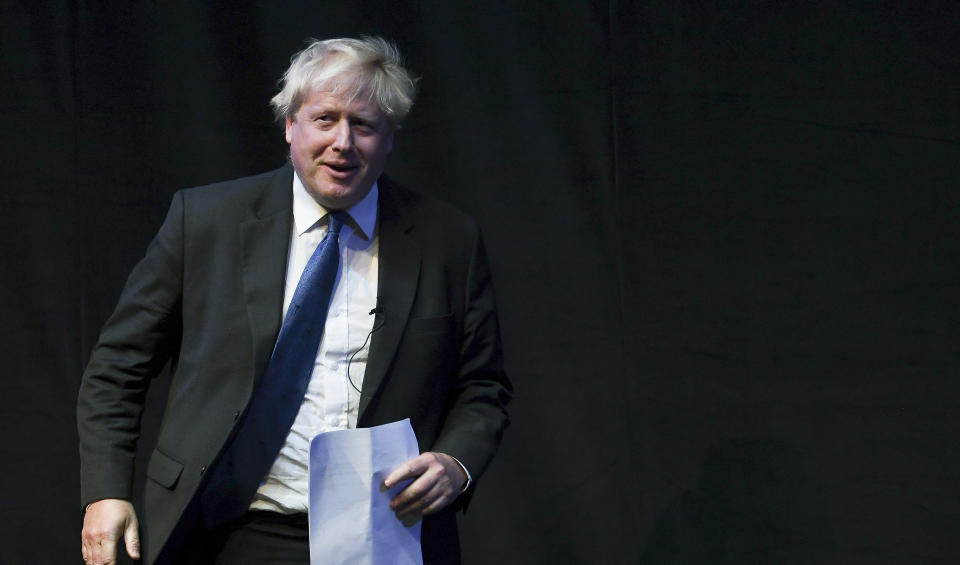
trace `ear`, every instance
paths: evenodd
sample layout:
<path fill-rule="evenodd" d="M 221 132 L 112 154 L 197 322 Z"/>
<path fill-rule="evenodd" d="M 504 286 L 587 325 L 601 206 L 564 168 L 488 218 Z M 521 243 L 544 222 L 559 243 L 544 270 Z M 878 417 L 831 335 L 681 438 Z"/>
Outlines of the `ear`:
<path fill-rule="evenodd" d="M 288 144 L 292 142 L 292 132 L 293 120 L 288 115 L 285 119 L 285 138 Z"/>
<path fill-rule="evenodd" d="M 385 140 L 386 146 L 386 152 L 388 153 L 392 151 L 393 145 L 394 135 L 394 131 L 391 127 L 391 129 Z"/>

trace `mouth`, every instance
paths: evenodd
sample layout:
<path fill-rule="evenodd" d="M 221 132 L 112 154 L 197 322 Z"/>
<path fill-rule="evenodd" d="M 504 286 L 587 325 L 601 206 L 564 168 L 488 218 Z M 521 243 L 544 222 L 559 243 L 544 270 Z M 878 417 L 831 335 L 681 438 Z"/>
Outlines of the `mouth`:
<path fill-rule="evenodd" d="M 327 173 L 336 178 L 345 178 L 350 176 L 359 168 L 358 165 L 348 163 L 326 162 L 322 164 Z"/>

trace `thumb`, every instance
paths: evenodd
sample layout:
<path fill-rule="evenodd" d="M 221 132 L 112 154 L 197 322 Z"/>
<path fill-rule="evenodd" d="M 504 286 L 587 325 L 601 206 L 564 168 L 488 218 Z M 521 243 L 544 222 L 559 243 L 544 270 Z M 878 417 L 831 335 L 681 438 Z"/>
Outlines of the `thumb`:
<path fill-rule="evenodd" d="M 126 550 L 129 556 L 134 559 L 140 559 L 140 542 L 138 532 L 138 523 L 135 518 L 128 521 L 127 526 L 124 532 L 124 538 Z"/>

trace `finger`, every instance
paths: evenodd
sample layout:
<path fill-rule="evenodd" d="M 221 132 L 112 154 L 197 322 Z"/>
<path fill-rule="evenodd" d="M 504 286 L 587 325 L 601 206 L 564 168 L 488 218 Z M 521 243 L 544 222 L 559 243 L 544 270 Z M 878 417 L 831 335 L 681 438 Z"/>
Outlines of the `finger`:
<path fill-rule="evenodd" d="M 432 505 L 433 503 L 442 498 L 442 494 L 439 490 L 435 488 L 423 496 L 396 510 L 396 514 L 398 518 L 404 518 L 410 516 L 418 517 L 424 513 L 425 509 Z"/>
<path fill-rule="evenodd" d="M 409 513 L 416 513 L 427 515 L 435 513 L 451 503 L 459 494 L 461 485 L 454 482 L 463 474 L 459 469 L 453 470 L 457 474 L 457 478 L 451 478 L 449 469 L 443 468 L 436 468 L 424 473 L 419 480 L 433 479 L 433 483 L 429 490 L 424 490 L 416 500 L 405 498 L 397 501 L 396 513 L 400 516 Z"/>
<path fill-rule="evenodd" d="M 114 539 L 107 537 L 100 539 L 98 543 L 93 546 L 92 557 L 92 563 L 99 565 L 114 565 L 116 557 L 116 543 Z"/>
<path fill-rule="evenodd" d="M 398 516 L 409 514 L 417 514 L 434 502 L 437 499 L 443 496 L 447 490 L 440 479 L 440 474 L 435 472 L 423 473 L 420 478 L 415 481 L 405 491 L 410 490 L 406 497 L 396 501 L 397 503 L 394 509 Z"/>
<path fill-rule="evenodd" d="M 129 556 L 134 559 L 140 559 L 140 544 L 138 532 L 138 524 L 136 520 L 130 520 L 124 532 L 124 538 L 126 550 Z"/>
<path fill-rule="evenodd" d="M 429 505 L 422 509 L 420 513 L 425 516 L 438 512 L 448 505 L 454 500 L 455 496 L 454 494 L 447 492 L 440 496 L 436 497 Z"/>
<path fill-rule="evenodd" d="M 385 486 L 389 488 L 401 481 L 416 477 L 423 473 L 427 466 L 423 459 L 423 454 L 406 462 L 387 476 L 384 482 Z"/>
<path fill-rule="evenodd" d="M 431 491 L 410 506 L 395 514 L 405 527 L 409 527 L 420 521 L 423 517 L 437 512 L 448 505 L 453 498 L 451 494 L 444 492 L 443 488 L 439 486 L 435 486 Z"/>
<path fill-rule="evenodd" d="M 428 471 L 419 475 L 416 479 L 411 482 L 398 494 L 393 499 L 390 504 L 391 508 L 395 511 L 405 508 L 426 494 L 433 488 L 436 481 L 436 475 Z"/>

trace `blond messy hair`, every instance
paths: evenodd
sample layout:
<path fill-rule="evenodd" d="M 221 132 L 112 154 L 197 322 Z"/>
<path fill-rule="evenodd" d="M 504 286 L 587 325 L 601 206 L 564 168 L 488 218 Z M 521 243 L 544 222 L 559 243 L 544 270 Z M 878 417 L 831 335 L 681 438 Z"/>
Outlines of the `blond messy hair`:
<path fill-rule="evenodd" d="M 345 96 L 349 99 L 365 96 L 376 104 L 394 128 L 399 128 L 412 107 L 416 93 L 416 81 L 404 66 L 402 57 L 395 45 L 379 37 L 363 37 L 359 39 L 344 38 L 324 40 L 310 40 L 309 47 L 291 57 L 291 65 L 283 75 L 281 91 L 270 100 L 277 121 L 284 122 L 286 118 L 294 119 L 297 112 L 312 90 L 325 91 Z"/>

